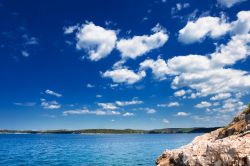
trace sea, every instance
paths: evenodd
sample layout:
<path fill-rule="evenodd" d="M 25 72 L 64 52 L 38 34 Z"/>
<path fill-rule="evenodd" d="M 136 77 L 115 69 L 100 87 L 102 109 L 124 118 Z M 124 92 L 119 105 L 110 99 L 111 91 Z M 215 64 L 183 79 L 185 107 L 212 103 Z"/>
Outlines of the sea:
<path fill-rule="evenodd" d="M 203 133 L 197 133 L 195 134 L 0 134 L 0 165 L 7 166 L 83 166 L 154 166 L 157 158 L 165 149 L 174 149 L 191 142 L 195 137 Z"/>

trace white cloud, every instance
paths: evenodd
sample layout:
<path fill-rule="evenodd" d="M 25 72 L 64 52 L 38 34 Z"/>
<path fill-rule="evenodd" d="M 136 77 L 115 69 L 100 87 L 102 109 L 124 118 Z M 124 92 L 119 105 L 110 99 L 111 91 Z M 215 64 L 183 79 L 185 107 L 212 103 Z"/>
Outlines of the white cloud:
<path fill-rule="evenodd" d="M 85 114 L 89 114 L 93 113 L 91 112 L 87 109 L 81 109 L 77 110 L 71 110 L 63 111 L 63 115 L 65 116 L 70 115 L 80 115 Z"/>
<path fill-rule="evenodd" d="M 232 36 L 233 35 L 236 35 L 245 34 L 249 33 L 250 29 L 250 11 L 241 11 L 237 13 L 237 20 L 231 22 L 231 23 L 227 22 L 224 16 L 220 17 L 213 17 L 209 16 L 203 17 L 198 18 L 196 21 L 188 21 L 188 22 L 185 27 L 180 30 L 179 31 L 179 38 L 178 36 L 179 41 L 188 44 L 201 41 L 206 37 L 210 37 L 214 39 L 222 36 L 230 32 Z"/>
<path fill-rule="evenodd" d="M 34 102 L 28 102 L 22 103 L 18 102 L 14 102 L 13 104 L 19 106 L 26 106 L 29 107 L 34 106 L 37 104 Z"/>
<path fill-rule="evenodd" d="M 220 104 L 220 102 L 215 102 L 214 101 L 213 106 L 219 106 Z"/>
<path fill-rule="evenodd" d="M 96 98 L 101 98 L 103 96 L 99 94 L 98 95 L 97 93 Z"/>
<path fill-rule="evenodd" d="M 126 63 L 126 60 L 122 59 L 118 60 L 120 61 L 115 62 L 113 66 L 111 67 L 114 69 L 119 69 L 123 68 L 124 63 Z"/>
<path fill-rule="evenodd" d="M 30 55 L 28 52 L 23 50 L 22 52 L 21 50 L 21 54 L 25 57 L 29 57 Z"/>
<path fill-rule="evenodd" d="M 120 115 L 120 112 L 114 111 L 107 111 L 107 114 L 110 115 Z"/>
<path fill-rule="evenodd" d="M 164 118 L 162 121 L 164 123 L 169 124 L 170 123 L 169 120 L 168 120 Z"/>
<path fill-rule="evenodd" d="M 179 112 L 175 115 L 178 116 L 189 116 L 191 114 L 184 112 Z"/>
<path fill-rule="evenodd" d="M 237 13 L 237 20 L 231 23 L 232 30 L 231 30 L 233 34 L 245 34 L 249 33 L 250 29 L 250 11 L 241 11 Z"/>
<path fill-rule="evenodd" d="M 73 25 L 75 26 L 64 27 L 64 34 L 70 34 L 77 30 L 79 27 L 79 25 Z"/>
<path fill-rule="evenodd" d="M 237 14 L 238 19 L 235 21 L 230 23 L 230 27 L 228 31 L 233 35 L 227 44 L 223 44 L 216 46 L 215 52 L 204 55 L 196 55 L 176 56 L 166 61 L 159 58 L 156 60 L 148 59 L 141 63 L 140 69 L 144 70 L 148 68 L 152 69 L 152 73 L 160 80 L 164 79 L 169 75 L 168 79 L 172 79 L 171 87 L 178 90 L 175 94 L 175 96 L 185 98 L 190 98 L 205 97 L 210 96 L 211 101 L 220 100 L 224 100 L 228 102 L 221 101 L 213 103 L 206 102 L 204 101 L 196 105 L 197 108 L 209 108 L 208 111 L 227 112 L 231 112 L 238 111 L 237 107 L 241 109 L 245 106 L 240 100 L 241 97 L 250 90 L 250 72 L 237 69 L 233 69 L 233 65 L 240 61 L 244 60 L 250 56 L 250 40 L 248 15 L 248 11 L 242 11 Z M 238 102 L 227 99 L 234 96 L 238 99 Z M 188 90 L 179 90 L 184 88 L 188 88 Z M 242 27 L 236 30 L 236 26 Z M 210 38 L 211 36 L 211 32 L 209 32 Z M 157 105 L 160 106 L 167 106 L 166 105 Z M 221 109 L 214 107 L 220 107 Z"/>
<path fill-rule="evenodd" d="M 114 47 L 117 39 L 115 30 L 109 30 L 102 28 L 104 27 L 97 26 L 93 23 L 92 22 L 84 24 L 83 24 L 76 33 L 76 37 L 77 41 L 76 48 L 80 50 L 83 49 L 89 54 L 89 59 L 93 61 L 97 61 L 105 57 L 109 54 L 110 54 Z"/>
<path fill-rule="evenodd" d="M 141 56 L 146 53 L 147 53 L 153 49 L 154 49 L 158 48 L 162 46 L 166 43 L 168 39 L 168 35 L 166 33 L 164 29 L 160 28 L 159 29 L 159 25 L 152 29 L 156 32 L 155 33 L 151 35 L 135 36 L 133 38 L 129 39 L 121 39 L 121 40 L 117 42 L 117 48 L 121 53 L 123 58 L 128 58 L 135 59 L 139 56 Z"/>
<path fill-rule="evenodd" d="M 156 113 L 156 110 L 152 108 L 145 108 L 145 110 L 146 110 L 148 114 L 152 114 Z"/>
<path fill-rule="evenodd" d="M 157 70 L 154 70 L 153 65 L 149 65 L 159 61 L 150 60 L 145 61 L 150 64 L 146 65 L 152 69 L 154 75 L 163 77 L 170 76 L 170 78 L 173 78 L 172 83 L 172 88 L 177 89 L 187 87 L 192 91 L 190 96 L 186 98 L 191 98 L 202 97 L 210 95 L 216 95 L 220 93 L 242 93 L 250 90 L 250 76 L 248 72 L 240 70 L 232 69 L 229 65 L 234 65 L 237 61 L 246 59 L 250 53 L 250 34 L 246 34 L 244 35 L 239 35 L 233 36 L 229 42 L 225 45 L 218 46 L 215 52 L 207 55 L 195 55 L 177 56 L 170 59 L 164 64 L 164 60 L 161 59 L 163 65 L 159 65 Z M 175 96 L 182 96 L 186 95 L 184 90 L 180 90 L 175 93 Z M 145 64 L 143 61 L 141 64 Z"/>
<path fill-rule="evenodd" d="M 188 3 L 177 3 L 176 6 L 177 10 L 179 10 L 179 11 L 185 8 L 187 8 L 191 5 Z"/>
<path fill-rule="evenodd" d="M 61 105 L 56 101 L 48 101 L 44 99 L 41 99 L 41 105 L 43 108 L 44 109 L 57 109 L 61 108 Z"/>
<path fill-rule="evenodd" d="M 177 56 L 172 58 L 167 61 L 167 63 L 162 59 L 158 59 L 155 61 L 151 59 L 148 59 L 140 63 L 140 69 L 142 70 L 150 68 L 155 76 L 157 78 L 161 80 L 165 79 L 166 77 L 166 75 L 176 75 L 185 72 L 197 72 L 203 70 L 207 70 L 211 68 L 210 60 L 205 56 L 195 55 L 189 55 L 187 56 Z"/>
<path fill-rule="evenodd" d="M 65 116 L 72 115 L 80 115 L 91 114 L 100 116 L 105 115 L 120 115 L 120 112 L 114 111 L 110 111 L 96 110 L 92 111 L 88 109 L 84 108 L 84 109 L 68 110 L 63 112 L 64 117 Z"/>
<path fill-rule="evenodd" d="M 226 22 L 223 18 L 207 16 L 205 17 L 198 18 L 196 21 L 188 21 L 188 22 L 184 28 L 179 31 L 179 38 L 178 36 L 179 41 L 180 41 L 186 44 L 192 43 L 203 40 L 205 38 L 204 37 L 208 36 L 212 38 L 217 38 L 225 34 L 229 31 L 230 27 L 230 24 L 226 23 Z"/>
<path fill-rule="evenodd" d="M 104 77 L 107 77 L 112 79 L 114 83 L 115 82 L 118 83 L 122 83 L 133 84 L 139 81 L 144 77 L 146 76 L 145 72 L 144 71 L 140 71 L 137 73 L 134 72 L 134 71 L 125 68 L 121 69 L 116 69 L 109 71 L 107 71 L 101 75 Z"/>
<path fill-rule="evenodd" d="M 217 66 L 219 67 L 227 65 L 232 65 L 236 63 L 237 61 L 242 60 L 246 58 L 250 55 L 250 50 L 249 46 L 250 38 L 250 34 L 245 34 L 247 35 L 239 35 L 233 36 L 231 40 L 226 44 L 228 45 L 220 45 L 216 52 L 211 55 L 211 62 L 216 68 Z"/>
<path fill-rule="evenodd" d="M 212 109 L 213 111 L 218 112 L 225 113 L 232 112 L 236 112 L 241 111 L 247 108 L 246 104 L 245 106 L 243 102 L 238 99 L 228 98 L 230 99 L 226 99 L 223 103 L 222 106 L 221 106 L 217 108 Z"/>
<path fill-rule="evenodd" d="M 146 69 L 151 68 L 153 73 L 157 79 L 164 80 L 166 78 L 166 74 L 170 73 L 169 68 L 167 66 L 166 62 L 164 60 L 160 59 L 158 59 L 155 61 L 151 59 L 147 59 L 149 60 L 146 60 L 141 63 L 140 64 L 140 69 L 142 70 Z"/>
<path fill-rule="evenodd" d="M 122 115 L 126 117 L 129 116 L 134 116 L 134 114 L 132 113 L 127 112 Z"/>
<path fill-rule="evenodd" d="M 191 72 L 193 73 L 210 69 L 211 65 L 210 66 L 210 61 L 206 56 L 194 55 L 190 54 L 192 55 L 184 56 L 176 56 L 168 60 L 167 65 L 169 69 L 169 74 L 175 75 L 180 74 L 184 72 Z"/>
<path fill-rule="evenodd" d="M 89 83 L 85 86 L 88 88 L 94 88 L 96 86 L 94 85 Z"/>
<path fill-rule="evenodd" d="M 217 1 L 221 6 L 225 7 L 230 8 L 236 4 L 246 1 L 247 0 L 217 0 Z"/>
<path fill-rule="evenodd" d="M 177 102 L 171 102 L 166 106 L 169 107 L 177 107 L 181 105 Z"/>
<path fill-rule="evenodd" d="M 215 100 L 223 100 L 228 98 L 232 96 L 231 95 L 230 93 L 220 93 L 210 98 L 210 100 L 214 101 Z"/>
<path fill-rule="evenodd" d="M 206 121 L 207 122 L 212 120 L 211 116 L 203 116 L 195 115 L 191 117 L 194 118 L 192 119 L 199 121 Z"/>
<path fill-rule="evenodd" d="M 111 103 L 98 103 L 96 104 L 106 110 L 115 110 L 119 108 L 115 105 L 116 104 Z"/>
<path fill-rule="evenodd" d="M 156 106 L 161 107 L 179 107 L 180 105 L 180 103 L 178 102 L 169 102 L 171 103 L 163 104 L 159 104 Z"/>
<path fill-rule="evenodd" d="M 183 96 L 187 93 L 186 92 L 185 90 L 178 90 L 180 91 L 176 91 L 174 94 L 174 96 L 178 97 Z"/>
<path fill-rule="evenodd" d="M 119 84 L 110 84 L 110 86 L 109 84 L 110 88 L 114 89 L 115 88 L 119 86 Z"/>
<path fill-rule="evenodd" d="M 114 102 L 117 103 L 115 104 L 121 107 L 126 106 L 140 104 L 144 103 L 143 102 L 143 101 L 132 99 L 134 100 L 128 101 L 118 101 Z"/>
<path fill-rule="evenodd" d="M 203 101 L 202 102 L 194 106 L 197 108 L 206 108 L 211 106 L 213 105 L 209 102 Z"/>
<path fill-rule="evenodd" d="M 215 70 L 210 69 L 212 70 L 205 71 L 198 73 L 184 73 L 180 75 L 175 77 L 172 83 L 172 86 L 177 88 L 185 86 L 187 86 L 198 91 L 197 96 L 206 96 L 212 94 L 231 92 L 238 92 L 243 90 L 244 89 L 246 90 L 250 88 L 250 77 L 246 72 L 238 70 L 228 69 L 213 69 Z"/>
<path fill-rule="evenodd" d="M 29 36 L 28 34 L 24 34 L 23 36 L 22 34 L 22 37 L 25 41 L 25 45 L 38 45 L 39 43 L 38 39 L 35 37 Z"/>
<path fill-rule="evenodd" d="M 171 10 L 171 14 L 173 15 L 182 10 L 191 6 L 190 5 L 189 3 L 177 3 L 176 6 L 172 7 Z"/>
<path fill-rule="evenodd" d="M 48 89 L 45 91 L 46 94 L 58 97 L 62 97 L 62 94 L 56 92 Z"/>

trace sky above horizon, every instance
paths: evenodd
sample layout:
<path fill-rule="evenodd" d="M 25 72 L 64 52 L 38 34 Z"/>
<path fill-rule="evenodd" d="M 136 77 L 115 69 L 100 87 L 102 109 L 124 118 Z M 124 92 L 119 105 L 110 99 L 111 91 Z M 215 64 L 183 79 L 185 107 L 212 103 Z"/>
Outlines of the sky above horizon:
<path fill-rule="evenodd" d="M 0 129 L 84 129 L 88 128 L 141 129 L 148 129 L 178 127 L 209 127 L 226 125 L 238 112 L 245 109 L 250 100 L 250 65 L 250 4 L 249 0 L 205 0 L 201 2 L 197 0 L 140 0 L 136 1 L 132 0 L 121 1 L 113 0 L 65 1 L 0 0 L 0 17 L 1 21 L 0 32 L 0 73 L 1 77 L 0 86 Z"/>

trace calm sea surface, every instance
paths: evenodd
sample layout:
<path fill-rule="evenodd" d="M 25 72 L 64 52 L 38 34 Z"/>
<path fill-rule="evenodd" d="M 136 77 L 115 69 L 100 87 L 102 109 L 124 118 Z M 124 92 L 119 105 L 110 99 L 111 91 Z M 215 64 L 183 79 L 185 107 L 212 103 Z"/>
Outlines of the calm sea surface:
<path fill-rule="evenodd" d="M 155 165 L 155 159 L 166 149 L 173 149 L 179 147 L 192 141 L 193 138 L 200 134 L 96 134 L 90 135 L 62 134 L 0 134 L 0 165 L 8 166 L 35 165 L 39 166 L 46 165 L 56 165 L 65 166 L 69 165 L 80 166 L 134 166 L 139 165 L 148 166 Z"/>

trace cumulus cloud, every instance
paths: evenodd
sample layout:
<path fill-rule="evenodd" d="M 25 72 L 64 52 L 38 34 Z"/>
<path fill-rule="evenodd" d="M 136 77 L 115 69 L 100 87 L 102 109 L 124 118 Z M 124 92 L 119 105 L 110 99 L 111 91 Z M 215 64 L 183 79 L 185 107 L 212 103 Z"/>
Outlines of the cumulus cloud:
<path fill-rule="evenodd" d="M 173 7 L 171 9 L 171 14 L 174 15 L 178 13 L 180 11 L 189 7 L 190 7 L 190 4 L 188 3 L 178 3 Z"/>
<path fill-rule="evenodd" d="M 222 106 L 221 106 L 217 108 L 213 108 L 212 111 L 217 112 L 226 113 L 230 112 L 241 111 L 247 108 L 247 107 L 243 102 L 238 99 L 233 98 L 229 98 L 229 99 L 224 100 Z"/>
<path fill-rule="evenodd" d="M 177 107 L 181 105 L 177 102 L 171 102 L 166 106 L 171 107 Z"/>
<path fill-rule="evenodd" d="M 127 112 L 122 115 L 126 117 L 130 116 L 134 116 L 134 113 Z"/>
<path fill-rule="evenodd" d="M 25 42 L 24 44 L 27 46 L 32 45 L 38 45 L 39 43 L 39 42 L 38 38 L 31 36 L 27 35 L 29 34 L 25 34 L 23 36 L 22 34 L 22 38 L 26 41 Z"/>
<path fill-rule="evenodd" d="M 152 108 L 145 108 L 145 109 L 148 114 L 152 114 L 156 113 L 156 110 Z"/>
<path fill-rule="evenodd" d="M 45 91 L 45 95 L 46 94 L 58 97 L 62 97 L 62 94 L 56 92 L 48 89 Z"/>
<path fill-rule="evenodd" d="M 88 88 L 94 88 L 96 86 L 94 85 L 89 83 L 85 86 Z"/>
<path fill-rule="evenodd" d="M 21 52 L 22 56 L 27 57 L 31 56 L 30 55 L 29 52 L 28 52 L 24 50 L 22 51 Z"/>
<path fill-rule="evenodd" d="M 115 110 L 119 108 L 113 103 L 98 103 L 96 104 L 106 110 Z"/>
<path fill-rule="evenodd" d="M 111 84 L 109 85 L 111 89 L 113 89 L 119 86 L 119 84 Z"/>
<path fill-rule="evenodd" d="M 57 109 L 61 108 L 61 105 L 56 101 L 48 101 L 44 99 L 41 99 L 41 105 L 43 109 Z"/>
<path fill-rule="evenodd" d="M 116 69 L 107 71 L 101 75 L 104 77 L 110 78 L 116 83 L 120 83 L 133 84 L 139 81 L 144 77 L 146 76 L 145 72 L 144 71 L 140 71 L 137 73 L 136 73 L 133 71 L 126 68 L 122 68 L 120 69 Z"/>
<path fill-rule="evenodd" d="M 115 104 L 121 107 L 126 106 L 133 105 L 142 104 L 143 102 L 143 101 L 132 99 L 134 100 L 128 101 L 118 101 L 114 102 L 117 103 Z"/>
<path fill-rule="evenodd" d="M 107 56 L 114 49 L 116 42 L 117 39 L 116 32 L 113 30 L 106 29 L 100 26 L 98 26 L 91 22 L 87 22 L 89 23 L 82 24 L 81 26 L 72 26 L 65 28 L 64 34 L 68 34 L 73 33 L 75 30 L 76 40 L 77 40 L 76 47 L 77 49 L 82 50 L 82 49 L 86 51 L 88 55 L 90 60 L 95 61 L 97 61 Z"/>
<path fill-rule="evenodd" d="M 99 94 L 98 95 L 97 93 L 96 98 L 101 98 L 103 96 Z"/>
<path fill-rule="evenodd" d="M 236 35 L 245 34 L 249 33 L 250 29 L 250 11 L 239 11 L 237 15 L 237 20 L 231 22 L 231 23 L 226 21 L 225 17 L 213 17 L 211 16 L 201 17 L 194 21 L 188 21 L 184 28 L 182 28 L 179 32 L 178 40 L 183 43 L 188 44 L 202 41 L 204 38 L 209 37 L 214 38 L 212 39 L 218 38 L 228 33 L 232 35 Z"/>
<path fill-rule="evenodd" d="M 154 65 L 159 59 L 155 61 L 151 59 L 147 59 L 145 64 L 143 61 L 141 64 L 145 67 L 146 63 L 148 67 L 152 69 L 154 75 L 163 77 L 170 76 L 172 79 L 172 88 L 176 89 L 185 88 L 189 88 L 190 94 L 189 98 L 204 97 L 210 95 L 216 95 L 220 93 L 242 93 L 250 89 L 250 76 L 247 71 L 237 70 L 230 67 L 238 61 L 246 59 L 250 54 L 249 49 L 250 51 L 250 34 L 245 34 L 243 35 L 237 35 L 233 36 L 229 42 L 225 45 L 219 45 L 214 53 L 206 55 L 195 55 L 177 56 L 165 61 L 161 59 L 163 65 L 159 65 L 157 70 L 154 69 Z M 184 90 L 180 90 L 175 93 L 175 95 L 180 97 L 186 95 Z"/>
<path fill-rule="evenodd" d="M 250 29 L 250 11 L 240 11 L 237 15 L 237 20 L 231 23 L 232 30 L 231 30 L 233 34 L 244 34 L 249 33 Z"/>
<path fill-rule="evenodd" d="M 237 61 L 242 60 L 246 58 L 250 55 L 250 50 L 249 46 L 250 38 L 250 34 L 245 34 L 247 35 L 239 35 L 233 36 L 231 40 L 226 44 L 228 45 L 220 45 L 216 52 L 211 55 L 211 62 L 213 66 L 218 67 L 222 67 L 228 65 L 232 65 L 236 63 Z"/>
<path fill-rule="evenodd" d="M 186 92 L 185 90 L 178 90 L 180 91 L 176 91 L 174 94 L 174 96 L 178 97 L 183 96 L 187 93 Z"/>
<path fill-rule="evenodd" d="M 186 86 L 191 87 L 189 88 L 194 89 L 197 91 L 196 96 L 207 96 L 213 94 L 221 93 L 226 92 L 237 92 L 248 89 L 250 88 L 250 77 L 246 72 L 238 70 L 228 69 L 216 69 L 212 70 L 212 69 L 206 72 L 205 71 L 197 73 L 184 73 L 180 75 L 175 77 L 172 83 L 172 86 L 176 88 Z"/>
<path fill-rule="evenodd" d="M 177 56 L 170 59 L 169 59 L 167 63 L 162 59 L 159 58 L 155 61 L 151 59 L 148 59 L 140 63 L 140 69 L 143 70 L 148 69 L 152 69 L 152 73 L 156 76 L 155 77 L 161 80 L 164 80 L 166 77 L 166 75 L 174 75 L 179 74 L 185 72 L 194 72 L 202 70 L 206 70 L 210 68 L 211 67 L 210 62 L 210 61 L 206 56 L 194 55 L 191 55 L 187 56 Z"/>
<path fill-rule="evenodd" d="M 176 6 L 176 10 L 180 11 L 180 10 L 190 7 L 190 4 L 188 3 L 177 3 Z"/>
<path fill-rule="evenodd" d="M 101 116 L 104 115 L 120 115 L 120 112 L 115 111 L 111 111 L 95 110 L 91 111 L 91 110 L 84 108 L 86 109 L 81 109 L 71 110 L 63 111 L 63 115 L 65 116 L 72 115 L 82 115 L 89 114 Z"/>
<path fill-rule="evenodd" d="M 226 23 L 226 21 L 225 20 L 218 17 L 215 17 L 208 16 L 199 18 L 195 21 L 188 21 L 188 22 L 184 28 L 179 31 L 179 38 L 178 36 L 179 41 L 180 41 L 186 44 L 193 43 L 199 41 L 201 41 L 204 37 L 208 36 L 212 38 L 217 38 L 225 34 L 229 31 L 230 27 L 230 24 Z"/>
<path fill-rule="evenodd" d="M 135 36 L 133 38 L 127 39 L 122 39 L 117 42 L 117 48 L 121 53 L 123 58 L 128 58 L 135 59 L 139 56 L 141 56 L 146 53 L 147 53 L 153 49 L 154 49 L 158 48 L 162 46 L 167 42 L 168 38 L 168 36 L 164 29 L 162 27 L 161 29 L 159 25 L 155 27 L 154 26 L 153 30 L 155 33 L 151 35 Z"/>
<path fill-rule="evenodd" d="M 180 106 L 180 103 L 178 102 L 171 102 L 169 103 L 163 104 L 159 104 L 156 106 L 161 107 L 176 107 Z"/>
<path fill-rule="evenodd" d="M 164 123 L 169 124 L 170 123 L 169 120 L 168 120 L 164 118 L 162 121 Z"/>
<path fill-rule="evenodd" d="M 214 101 L 215 100 L 223 100 L 228 98 L 232 96 L 231 95 L 230 93 L 220 93 L 210 98 L 210 100 Z"/>
<path fill-rule="evenodd" d="M 90 114 L 95 112 L 92 112 L 87 109 L 80 109 L 78 110 L 71 110 L 63 111 L 63 115 L 65 116 L 70 115 L 75 115 Z"/>
<path fill-rule="evenodd" d="M 211 65 L 210 66 L 210 61 L 206 56 L 194 55 L 190 54 L 192 55 L 184 56 L 177 56 L 170 59 L 168 61 L 169 74 L 175 75 L 180 74 L 184 72 L 189 72 L 196 73 L 194 72 L 204 71 L 210 69 Z"/>
<path fill-rule="evenodd" d="M 211 103 L 206 101 L 203 101 L 198 104 L 194 106 L 197 108 L 206 108 L 212 106 L 212 104 Z"/>
<path fill-rule="evenodd" d="M 184 112 L 179 112 L 175 115 L 178 116 L 189 116 L 191 114 Z"/>
<path fill-rule="evenodd" d="M 217 0 L 218 3 L 222 6 L 228 8 L 230 8 L 236 4 L 246 1 L 248 0 Z"/>
<path fill-rule="evenodd" d="M 167 66 L 166 62 L 164 60 L 160 59 L 158 59 L 155 61 L 151 59 L 147 59 L 149 60 L 146 60 L 141 63 L 140 64 L 140 69 L 143 70 L 150 68 L 152 69 L 152 71 L 156 78 L 157 79 L 163 80 L 166 79 L 166 74 L 170 73 L 169 68 Z"/>
<path fill-rule="evenodd" d="M 79 28 L 79 25 L 73 25 L 75 26 L 64 27 L 64 34 L 71 34 L 72 33 Z"/>

